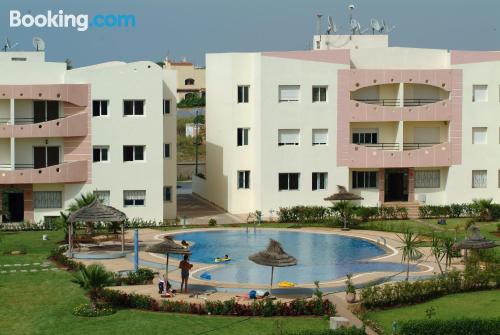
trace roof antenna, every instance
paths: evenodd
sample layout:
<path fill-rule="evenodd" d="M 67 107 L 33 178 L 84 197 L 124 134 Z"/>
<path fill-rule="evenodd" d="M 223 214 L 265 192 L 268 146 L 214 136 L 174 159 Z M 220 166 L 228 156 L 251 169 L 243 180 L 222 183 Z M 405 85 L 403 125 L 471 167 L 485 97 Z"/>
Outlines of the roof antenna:
<path fill-rule="evenodd" d="M 323 14 L 316 14 L 317 20 L 316 25 L 317 35 L 321 35 L 321 32 L 322 28 L 321 30 L 322 20 Z"/>
<path fill-rule="evenodd" d="M 5 43 L 3 47 L 4 52 L 8 52 L 7 51 L 12 49 L 18 45 L 19 43 L 15 42 L 17 43 L 12 44 L 8 38 L 6 38 Z"/>
<path fill-rule="evenodd" d="M 328 16 L 328 25 L 327 34 L 330 35 L 331 33 L 335 33 L 337 32 L 337 28 L 331 16 Z"/>

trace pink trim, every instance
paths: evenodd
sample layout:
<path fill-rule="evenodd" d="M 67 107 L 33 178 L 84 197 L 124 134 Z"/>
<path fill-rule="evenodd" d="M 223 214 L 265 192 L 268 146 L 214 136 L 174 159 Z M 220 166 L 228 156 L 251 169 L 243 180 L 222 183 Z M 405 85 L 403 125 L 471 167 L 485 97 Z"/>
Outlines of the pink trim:
<path fill-rule="evenodd" d="M 338 64 L 343 64 L 350 65 L 350 51 L 347 49 L 340 49 L 338 50 L 320 50 L 298 51 L 272 52 L 263 52 L 262 56 L 283 58 L 310 61 L 331 63 Z"/>
<path fill-rule="evenodd" d="M 450 60 L 452 65 L 465 64 L 475 63 L 488 62 L 500 61 L 500 52 L 492 51 L 465 51 L 452 50 L 450 53 Z"/>
<path fill-rule="evenodd" d="M 62 84 L 58 85 L 0 85 L 0 99 L 8 99 L 12 98 L 16 99 L 39 100 L 52 100 L 69 102 L 75 105 L 85 107 L 89 104 L 88 94 L 90 90 L 90 85 L 86 84 Z"/>
<path fill-rule="evenodd" d="M 87 182 L 88 176 L 89 163 L 86 159 L 80 161 L 70 162 L 61 164 L 39 169 L 29 169 L 9 171 L 11 170 L 0 171 L 0 185 L 13 184 L 28 184 L 51 183 L 70 183 Z"/>
<path fill-rule="evenodd" d="M 33 124 L 15 125 L 4 125 L 0 126 L 0 138 L 7 138 L 12 137 L 19 138 L 62 137 L 85 136 L 89 130 L 87 112 L 80 112 L 82 113 L 71 115 L 68 117 L 50 121 Z"/>

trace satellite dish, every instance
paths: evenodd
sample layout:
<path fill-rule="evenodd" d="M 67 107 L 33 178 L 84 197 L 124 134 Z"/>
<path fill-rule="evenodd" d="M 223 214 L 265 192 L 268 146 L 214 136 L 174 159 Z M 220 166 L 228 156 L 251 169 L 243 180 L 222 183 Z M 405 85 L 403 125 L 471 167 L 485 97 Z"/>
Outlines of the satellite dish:
<path fill-rule="evenodd" d="M 354 4 L 350 4 L 348 7 L 350 11 L 351 10 L 355 9 L 355 5 Z"/>
<path fill-rule="evenodd" d="M 358 21 L 354 19 L 352 19 L 351 18 L 350 23 L 351 32 L 353 35 L 360 32 L 360 25 Z"/>
<path fill-rule="evenodd" d="M 382 20 L 380 32 L 383 32 L 388 34 L 389 33 L 393 31 L 393 30 L 397 27 L 393 25 L 391 28 L 388 27 L 385 21 L 386 20 Z"/>
<path fill-rule="evenodd" d="M 45 43 L 43 39 L 39 37 L 34 37 L 33 40 L 33 45 L 36 51 L 44 51 L 45 49 Z"/>
<path fill-rule="evenodd" d="M 372 18 L 370 22 L 370 26 L 372 29 L 372 34 L 376 33 L 375 32 L 375 31 L 380 32 L 382 28 L 382 27 L 377 19 L 373 18 Z"/>
<path fill-rule="evenodd" d="M 6 52 L 11 49 L 12 49 L 18 45 L 19 43 L 15 42 L 17 43 L 12 44 L 8 38 L 6 38 L 5 43 L 3 47 L 3 50 Z"/>
<path fill-rule="evenodd" d="M 338 32 L 335 24 L 331 16 L 328 16 L 328 26 L 327 33 L 329 34 L 333 32 L 334 33 Z"/>

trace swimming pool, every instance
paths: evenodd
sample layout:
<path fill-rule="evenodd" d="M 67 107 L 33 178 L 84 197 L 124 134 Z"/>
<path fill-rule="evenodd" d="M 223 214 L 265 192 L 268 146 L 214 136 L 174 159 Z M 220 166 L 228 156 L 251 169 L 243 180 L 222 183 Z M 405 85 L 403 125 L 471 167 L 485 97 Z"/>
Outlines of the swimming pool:
<path fill-rule="evenodd" d="M 383 249 L 370 241 L 358 238 L 329 234 L 262 229 L 256 231 L 236 230 L 222 230 L 180 233 L 175 235 L 175 240 L 185 240 L 193 243 L 191 261 L 215 265 L 214 258 L 229 255 L 231 261 L 198 273 L 196 278 L 205 272 L 209 273 L 212 281 L 260 284 L 268 284 L 270 276 L 270 267 L 258 265 L 248 260 L 248 256 L 266 248 L 270 238 L 277 240 L 282 244 L 285 251 L 297 258 L 298 262 L 296 266 L 275 269 L 275 282 L 284 281 L 290 281 L 299 284 L 311 283 L 317 280 L 322 282 L 329 281 L 343 277 L 348 273 L 357 273 L 377 271 L 398 272 L 406 271 L 406 265 L 400 263 L 372 262 L 368 260 L 386 254 Z M 411 266 L 412 271 L 416 270 L 417 266 Z"/>

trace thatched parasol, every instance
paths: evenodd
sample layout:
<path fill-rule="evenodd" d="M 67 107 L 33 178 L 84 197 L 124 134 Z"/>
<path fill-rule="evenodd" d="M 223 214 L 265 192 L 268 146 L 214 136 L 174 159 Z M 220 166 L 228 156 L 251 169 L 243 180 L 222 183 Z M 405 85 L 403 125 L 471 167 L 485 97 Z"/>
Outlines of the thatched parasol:
<path fill-rule="evenodd" d="M 346 209 L 348 205 L 349 201 L 358 200 L 364 200 L 361 196 L 347 191 L 346 187 L 337 184 L 338 192 L 324 199 L 324 200 L 334 202 L 339 201 L 341 205 L 340 208 L 341 216 L 344 222 L 344 226 L 343 230 L 348 230 L 347 225 L 347 216 Z"/>
<path fill-rule="evenodd" d="M 286 253 L 279 242 L 271 238 L 269 244 L 265 250 L 252 255 L 248 257 L 251 261 L 257 264 L 272 267 L 271 274 L 270 290 L 270 294 L 272 294 L 272 288 L 274 272 L 274 267 L 284 267 L 293 266 L 297 264 L 297 259 L 294 257 Z"/>
<path fill-rule="evenodd" d="M 454 247 L 458 249 L 474 249 L 472 250 L 493 248 L 497 246 L 496 242 L 489 240 L 482 236 L 478 227 L 473 225 L 468 229 L 468 233 L 465 239 L 459 242 L 455 243 Z"/>
<path fill-rule="evenodd" d="M 166 281 L 168 281 L 168 274 L 169 254 L 191 254 L 188 248 L 186 248 L 174 242 L 171 236 L 165 236 L 163 241 L 159 243 L 151 245 L 146 248 L 146 251 L 149 252 L 161 254 L 166 254 Z M 166 288 L 166 282 L 165 285 Z"/>
<path fill-rule="evenodd" d="M 73 229 L 73 223 L 78 222 L 94 223 L 99 222 L 121 223 L 121 246 L 122 254 L 124 251 L 124 227 L 123 223 L 127 220 L 127 216 L 122 212 L 113 207 L 104 205 L 97 199 L 88 205 L 81 208 L 69 215 L 67 220 L 69 224 L 69 249 L 70 257 L 72 257 L 73 243 L 72 233 Z"/>

